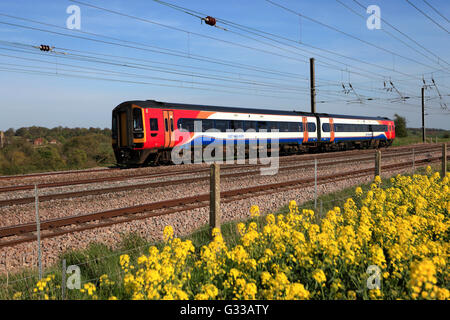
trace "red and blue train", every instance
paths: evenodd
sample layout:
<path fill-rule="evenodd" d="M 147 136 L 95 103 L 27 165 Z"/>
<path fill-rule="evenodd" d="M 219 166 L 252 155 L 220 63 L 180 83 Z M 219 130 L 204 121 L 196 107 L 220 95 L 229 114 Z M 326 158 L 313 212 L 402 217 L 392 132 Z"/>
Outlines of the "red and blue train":
<path fill-rule="evenodd" d="M 394 122 L 388 118 L 286 111 L 185 104 L 162 102 L 151 100 L 143 101 L 126 101 L 114 108 L 112 114 L 112 145 L 118 165 L 133 166 L 170 162 L 172 148 L 177 146 L 186 147 L 205 146 L 211 143 L 230 143 L 230 140 L 245 140 L 247 148 L 253 146 L 260 140 L 268 141 L 277 138 L 279 142 L 280 154 L 292 154 L 296 153 L 386 147 L 391 145 L 395 137 L 395 129 Z"/>

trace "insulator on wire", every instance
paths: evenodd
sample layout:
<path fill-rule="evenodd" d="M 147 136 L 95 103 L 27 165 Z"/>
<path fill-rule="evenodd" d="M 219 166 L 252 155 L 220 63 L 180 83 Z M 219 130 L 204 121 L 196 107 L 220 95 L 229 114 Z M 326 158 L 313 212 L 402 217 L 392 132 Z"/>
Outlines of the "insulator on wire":
<path fill-rule="evenodd" d="M 205 23 L 211 26 L 215 26 L 216 24 L 216 19 L 210 16 L 206 16 L 208 17 L 204 18 Z"/>
<path fill-rule="evenodd" d="M 51 50 L 50 47 L 51 46 L 45 45 L 40 45 L 40 47 L 39 47 L 41 51 L 47 51 L 47 52 Z"/>

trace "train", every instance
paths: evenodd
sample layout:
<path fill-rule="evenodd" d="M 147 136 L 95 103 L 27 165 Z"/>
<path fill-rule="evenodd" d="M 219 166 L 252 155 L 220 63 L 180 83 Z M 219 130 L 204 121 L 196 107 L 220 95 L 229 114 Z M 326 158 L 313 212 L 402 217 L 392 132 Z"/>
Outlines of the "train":
<path fill-rule="evenodd" d="M 205 148 L 210 144 L 245 143 L 247 153 L 253 147 L 258 148 L 258 142 L 263 140 L 268 142 L 269 148 L 273 139 L 277 139 L 279 155 L 342 150 L 389 147 L 395 138 L 395 123 L 387 117 L 374 117 L 293 111 L 214 106 L 163 102 L 152 100 L 124 101 L 112 110 L 112 146 L 118 166 L 132 167 L 158 164 L 171 163 L 171 153 L 174 148 Z"/>

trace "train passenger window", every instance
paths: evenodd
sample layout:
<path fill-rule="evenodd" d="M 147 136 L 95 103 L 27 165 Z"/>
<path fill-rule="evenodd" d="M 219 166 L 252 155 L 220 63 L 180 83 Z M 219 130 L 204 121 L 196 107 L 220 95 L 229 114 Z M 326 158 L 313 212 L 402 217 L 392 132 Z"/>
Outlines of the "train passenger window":
<path fill-rule="evenodd" d="M 228 128 L 228 120 L 215 120 L 215 128 L 221 132 L 226 132 L 226 131 Z"/>
<path fill-rule="evenodd" d="M 265 121 L 258 121 L 258 131 L 266 130 L 267 132 L 268 125 L 267 127 L 267 122 Z"/>
<path fill-rule="evenodd" d="M 136 131 L 141 131 L 143 130 L 142 117 L 142 113 L 141 109 L 137 108 L 134 108 L 133 111 L 133 130 Z"/>
<path fill-rule="evenodd" d="M 189 119 L 181 118 L 183 119 L 179 119 L 177 123 L 178 129 L 181 130 L 189 132 L 194 132 L 194 123 L 193 119 Z"/>
<path fill-rule="evenodd" d="M 289 122 L 289 132 L 299 132 L 303 131 L 303 123 L 291 122 Z"/>
<path fill-rule="evenodd" d="M 270 131 L 272 131 L 279 130 L 279 126 L 278 122 L 273 121 L 269 121 L 271 122 L 268 122 Z"/>
<path fill-rule="evenodd" d="M 168 131 L 168 122 L 166 118 L 165 121 L 165 131 Z"/>
<path fill-rule="evenodd" d="M 244 121 L 244 130 L 246 131 L 250 129 L 252 129 L 256 131 L 256 126 L 257 122 L 255 121 Z"/>
<path fill-rule="evenodd" d="M 170 121 L 171 131 L 175 130 L 174 129 L 173 117 L 172 119 L 171 117 Z"/>
<path fill-rule="evenodd" d="M 323 123 L 322 126 L 322 131 L 325 132 L 330 132 L 330 124 L 328 123 Z"/>
<path fill-rule="evenodd" d="M 236 130 L 241 129 L 243 129 L 243 122 L 240 120 L 231 120 L 230 123 L 230 129 Z"/>
<path fill-rule="evenodd" d="M 156 118 L 150 118 L 150 130 L 153 131 L 158 131 L 158 119 Z"/>
<path fill-rule="evenodd" d="M 279 125 L 279 131 L 282 132 L 289 132 L 289 123 L 287 122 L 280 122 Z"/>
<path fill-rule="evenodd" d="M 115 139 L 117 138 L 117 117 L 114 115 L 112 119 L 112 138 Z"/>
<path fill-rule="evenodd" d="M 310 123 L 306 124 L 308 125 L 308 132 L 314 132 L 316 131 L 316 127 L 315 123 L 308 122 Z"/>
<path fill-rule="evenodd" d="M 214 128 L 214 120 L 207 119 L 203 119 L 202 122 L 202 131 L 204 132 L 210 129 Z"/>

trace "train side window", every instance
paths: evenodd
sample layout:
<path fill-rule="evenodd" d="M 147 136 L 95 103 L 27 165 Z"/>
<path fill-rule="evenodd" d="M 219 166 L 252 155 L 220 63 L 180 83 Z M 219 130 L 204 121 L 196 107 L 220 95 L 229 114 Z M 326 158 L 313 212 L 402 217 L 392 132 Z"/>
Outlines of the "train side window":
<path fill-rule="evenodd" d="M 279 131 L 282 132 L 289 132 L 289 123 L 287 122 L 280 122 L 279 125 Z"/>
<path fill-rule="evenodd" d="M 269 125 L 270 132 L 271 131 L 279 130 L 279 123 L 274 121 L 271 121 L 268 123 Z"/>
<path fill-rule="evenodd" d="M 246 131 L 250 129 L 252 129 L 256 131 L 256 126 L 257 122 L 255 121 L 244 121 L 244 130 Z"/>
<path fill-rule="evenodd" d="M 194 132 L 194 123 L 193 119 L 189 119 L 184 118 L 180 119 L 179 119 L 177 123 L 178 129 L 181 130 L 189 132 Z"/>
<path fill-rule="evenodd" d="M 226 131 L 228 128 L 228 121 L 226 120 L 215 120 L 215 128 L 221 132 L 226 132 Z"/>
<path fill-rule="evenodd" d="M 168 121 L 166 117 L 165 122 L 165 131 L 168 131 Z"/>
<path fill-rule="evenodd" d="M 158 131 L 158 119 L 156 118 L 150 118 L 150 130 L 153 131 Z"/>
<path fill-rule="evenodd" d="M 203 119 L 202 122 L 202 131 L 204 132 L 210 129 L 214 128 L 214 120 L 207 119 Z"/>
<path fill-rule="evenodd" d="M 141 109 L 137 108 L 134 108 L 133 111 L 133 130 L 136 131 L 141 131 L 143 130 L 142 119 L 142 113 Z"/>
<path fill-rule="evenodd" d="M 325 132 L 330 132 L 330 124 L 328 123 L 323 123 L 322 126 L 322 131 Z"/>
<path fill-rule="evenodd" d="M 174 129 L 173 117 L 172 119 L 171 117 L 170 121 L 171 131 L 175 130 Z"/>
<path fill-rule="evenodd" d="M 308 132 L 314 132 L 316 131 L 316 127 L 315 123 L 308 122 L 310 123 L 306 124 L 308 125 Z"/>
<path fill-rule="evenodd" d="M 267 128 L 267 122 L 265 121 L 258 121 L 258 131 L 265 130 L 267 130 L 268 126 Z"/>
<path fill-rule="evenodd" d="M 117 138 L 117 119 L 115 115 L 114 115 L 112 119 L 112 138 L 115 139 Z"/>
<path fill-rule="evenodd" d="M 243 124 L 241 120 L 231 120 L 230 123 L 230 129 L 236 130 L 241 129 L 243 129 Z"/>
<path fill-rule="evenodd" d="M 289 131 L 292 132 L 299 132 L 303 131 L 303 123 L 293 122 L 289 122 Z"/>

